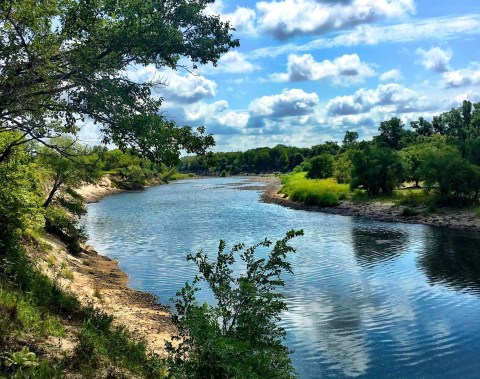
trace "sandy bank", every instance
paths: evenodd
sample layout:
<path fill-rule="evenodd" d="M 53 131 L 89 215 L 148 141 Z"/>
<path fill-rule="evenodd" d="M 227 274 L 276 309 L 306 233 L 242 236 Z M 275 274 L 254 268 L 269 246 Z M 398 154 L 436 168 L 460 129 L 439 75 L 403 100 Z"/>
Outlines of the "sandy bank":
<path fill-rule="evenodd" d="M 480 232 L 480 219 L 475 215 L 474 211 L 445 208 L 439 209 L 436 213 L 432 213 L 427 215 L 406 216 L 402 215 L 403 208 L 392 203 L 366 202 L 356 203 L 349 201 L 342 201 L 339 206 L 328 207 L 309 205 L 293 201 L 282 194 L 278 193 L 282 185 L 278 177 L 263 177 L 259 179 L 267 184 L 266 188 L 262 196 L 262 201 L 276 204 L 294 209 L 319 212 L 372 219 L 382 221 L 409 223 L 414 223 L 453 228 L 468 231 Z"/>
<path fill-rule="evenodd" d="M 127 286 L 128 276 L 121 271 L 116 261 L 100 255 L 92 248 L 87 246 L 79 256 L 73 256 L 67 252 L 63 243 L 50 235 L 44 242 L 51 246 L 49 254 L 40 254 L 34 258 L 40 269 L 58 283 L 63 289 L 76 295 L 82 303 L 86 305 L 90 304 L 113 316 L 115 323 L 123 325 L 137 337 L 146 341 L 149 350 L 160 354 L 164 354 L 164 343 L 177 331 L 171 321 L 171 316 L 167 307 L 158 304 L 156 298 L 151 294 L 131 289 Z"/>
<path fill-rule="evenodd" d="M 83 198 L 86 203 L 92 203 L 97 202 L 104 197 L 116 193 L 124 191 L 113 187 L 110 179 L 105 174 L 97 184 L 86 184 L 75 190 Z"/>

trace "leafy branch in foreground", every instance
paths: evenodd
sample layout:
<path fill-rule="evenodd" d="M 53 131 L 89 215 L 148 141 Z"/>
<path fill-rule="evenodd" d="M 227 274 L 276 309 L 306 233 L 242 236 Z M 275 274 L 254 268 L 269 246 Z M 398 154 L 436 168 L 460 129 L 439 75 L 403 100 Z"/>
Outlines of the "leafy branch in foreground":
<path fill-rule="evenodd" d="M 192 284 L 187 283 L 178 293 L 175 302 L 176 314 L 173 318 L 180 334 L 175 337 L 176 343 L 167 343 L 167 347 L 171 354 L 169 360 L 170 369 L 169 378 L 294 378 L 295 374 L 289 356 L 289 349 L 281 344 L 286 335 L 284 329 L 277 325 L 281 312 L 287 309 L 284 296 L 276 290 L 285 284 L 281 274 L 285 272 L 292 273 L 291 265 L 285 258 L 296 250 L 287 243 L 294 237 L 303 235 L 303 231 L 290 230 L 282 240 L 277 241 L 265 258 L 256 258 L 257 248 L 269 248 L 273 243 L 267 239 L 248 248 L 243 244 L 237 244 L 227 253 L 225 241 L 220 241 L 216 260 L 209 262 L 207 255 L 201 251 L 194 255 L 188 255 L 187 260 L 195 262 L 200 272 L 195 278 Z M 208 284 L 214 296 L 216 305 L 199 304 L 196 298 L 197 284 L 204 281 Z M 240 276 L 234 276 L 233 266 L 236 261 L 238 255 L 243 263 Z"/>

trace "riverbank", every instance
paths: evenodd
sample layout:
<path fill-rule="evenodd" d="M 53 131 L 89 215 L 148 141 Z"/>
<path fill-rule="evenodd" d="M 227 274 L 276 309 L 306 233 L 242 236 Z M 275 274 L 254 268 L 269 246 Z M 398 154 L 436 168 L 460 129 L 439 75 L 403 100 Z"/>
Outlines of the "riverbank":
<path fill-rule="evenodd" d="M 92 203 L 100 201 L 103 197 L 117 193 L 125 191 L 114 187 L 109 177 L 106 175 L 104 175 L 97 184 L 86 184 L 76 189 L 76 191 L 79 195 L 83 197 L 85 203 Z"/>
<path fill-rule="evenodd" d="M 125 326 L 137 339 L 145 341 L 149 351 L 161 355 L 165 354 L 165 342 L 170 341 L 172 336 L 176 333 L 176 329 L 171 320 L 171 314 L 167 306 L 159 304 L 155 296 L 149 293 L 134 290 L 128 287 L 128 275 L 121 270 L 117 261 L 101 255 L 91 246 L 84 246 L 81 253 L 75 256 L 68 253 L 65 244 L 55 237 L 48 234 L 42 242 L 50 246 L 48 255 L 33 252 L 37 267 L 65 290 L 75 295 L 83 305 L 92 305 L 102 311 L 114 317 L 114 324 Z M 114 187 L 108 176 L 104 176 L 97 184 L 87 184 L 75 190 L 81 195 L 86 203 L 95 203 L 107 196 L 126 191 Z M 72 350 L 76 342 L 67 340 L 63 342 L 66 350 Z"/>
<path fill-rule="evenodd" d="M 69 254 L 64 244 L 54 237 L 48 235 L 43 242 L 50 246 L 48 255 L 44 254 L 36 254 L 34 258 L 37 266 L 63 289 L 75 295 L 83 305 L 91 305 L 114 317 L 114 324 L 125 326 L 135 337 L 146 342 L 149 351 L 162 355 L 165 351 L 165 341 L 170 341 L 170 337 L 177 332 L 171 320 L 171 315 L 168 307 L 158 304 L 156 297 L 151 294 L 134 290 L 128 287 L 128 276 L 119 267 L 117 261 L 101 255 L 90 246 L 85 246 L 80 254 L 76 256 Z M 72 346 L 76 343 L 66 341 L 65 346 Z"/>
<path fill-rule="evenodd" d="M 298 202 L 293 201 L 279 192 L 282 186 L 279 177 L 262 177 L 259 179 L 267 185 L 261 197 L 262 201 L 279 205 L 293 209 L 309 211 L 321 212 L 340 215 L 366 218 L 381 221 L 424 224 L 427 225 L 445 227 L 475 232 L 480 232 L 480 220 L 473 210 L 446 208 L 441 208 L 434 213 L 422 214 L 407 216 L 403 214 L 403 207 L 396 205 L 392 202 L 382 202 L 370 201 L 354 202 L 347 200 L 342 200 L 338 206 L 328 207 L 324 206 L 308 205 Z"/>

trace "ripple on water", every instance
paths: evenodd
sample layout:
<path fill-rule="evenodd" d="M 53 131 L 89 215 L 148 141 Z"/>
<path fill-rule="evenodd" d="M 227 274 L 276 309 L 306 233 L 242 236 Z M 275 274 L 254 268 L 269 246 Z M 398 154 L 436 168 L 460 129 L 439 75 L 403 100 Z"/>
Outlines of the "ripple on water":
<path fill-rule="evenodd" d="M 280 325 L 287 330 L 286 343 L 293 350 L 292 361 L 301 379 L 328 377 L 402 378 L 477 377 L 480 367 L 477 355 L 480 348 L 480 240 L 478 235 L 454 232 L 417 225 L 386 223 L 288 209 L 258 202 L 258 192 L 237 190 L 235 186 L 243 182 L 240 178 L 199 180 L 152 188 L 140 193 L 124 193 L 90 205 L 86 225 L 91 238 L 90 243 L 102 253 L 118 259 L 123 270 L 128 273 L 131 287 L 156 293 L 165 304 L 196 272 L 195 266 L 185 260 L 186 254 L 202 249 L 211 256 L 215 254 L 219 239 L 226 239 L 228 243 L 245 242 L 249 244 L 266 238 L 279 239 L 290 229 L 304 229 L 305 236 L 293 241 L 298 253 L 289 258 L 295 275 L 287 275 L 284 292 L 289 309 L 284 312 Z M 211 301 L 208 293 L 204 291 L 201 299 Z"/>

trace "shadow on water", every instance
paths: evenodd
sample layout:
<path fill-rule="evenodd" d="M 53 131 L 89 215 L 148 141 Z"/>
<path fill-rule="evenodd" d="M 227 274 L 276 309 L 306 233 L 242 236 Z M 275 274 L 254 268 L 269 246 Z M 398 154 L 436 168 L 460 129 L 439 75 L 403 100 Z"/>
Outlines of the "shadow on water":
<path fill-rule="evenodd" d="M 377 264 L 392 260 L 398 257 L 405 251 L 405 247 L 408 241 L 408 237 L 406 232 L 389 228 L 387 229 L 363 224 L 361 225 L 354 225 L 351 229 L 353 246 L 356 260 L 362 266 L 372 267 Z"/>
<path fill-rule="evenodd" d="M 461 290 L 480 295 L 480 234 L 465 233 L 444 229 L 432 228 L 428 233 L 425 240 L 425 248 L 418 259 L 418 265 L 424 272 L 430 284 L 443 284 L 457 290 Z"/>

